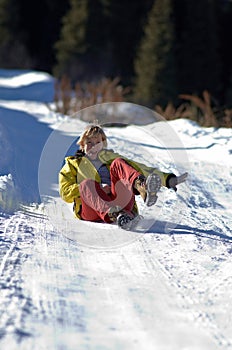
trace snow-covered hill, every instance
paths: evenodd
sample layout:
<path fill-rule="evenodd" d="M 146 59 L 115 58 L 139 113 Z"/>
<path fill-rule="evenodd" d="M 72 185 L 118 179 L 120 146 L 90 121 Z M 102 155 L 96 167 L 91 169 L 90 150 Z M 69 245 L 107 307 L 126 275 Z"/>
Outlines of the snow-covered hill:
<path fill-rule="evenodd" d="M 178 194 L 163 188 L 156 206 L 148 211 L 139 200 L 140 210 L 147 220 L 146 227 L 135 233 L 121 231 L 110 225 L 81 223 L 73 218 L 70 208 L 59 198 L 57 188 L 57 173 L 62 165 L 64 156 L 74 152 L 76 140 L 86 124 L 79 120 L 56 115 L 47 109 L 45 102 L 52 103 L 53 93 L 53 78 L 44 73 L 29 71 L 14 71 L 0 70 L 0 281 L 0 349 L 24 350 L 83 349 L 114 350 L 118 349 L 197 350 L 232 349 L 232 279 L 231 264 L 232 242 L 231 196 L 232 190 L 232 129 L 202 128 L 186 119 L 169 122 L 151 120 L 149 124 L 141 125 L 142 116 L 147 114 L 145 109 L 129 104 L 120 104 L 120 110 L 126 111 L 136 124 L 119 128 L 105 127 L 110 147 L 126 156 L 177 174 L 188 171 L 190 175 L 186 183 L 179 186 Z M 112 122 L 118 122 L 115 116 Z"/>

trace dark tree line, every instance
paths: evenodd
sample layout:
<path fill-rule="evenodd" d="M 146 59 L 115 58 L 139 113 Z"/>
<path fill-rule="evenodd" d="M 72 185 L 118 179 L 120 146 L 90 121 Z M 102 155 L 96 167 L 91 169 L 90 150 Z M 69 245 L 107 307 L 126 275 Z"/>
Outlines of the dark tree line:
<path fill-rule="evenodd" d="M 59 78 L 65 73 L 74 81 L 96 81 L 104 77 L 120 77 L 123 84 L 132 86 L 134 101 L 152 106 L 156 103 L 164 105 L 171 100 L 175 103 L 179 93 L 200 94 L 206 89 L 214 96 L 216 103 L 232 106 L 232 47 L 231 43 L 232 25 L 232 1 L 228 0 L 74 0 L 0 0 L 0 68 L 23 68 L 43 70 L 53 74 Z"/>

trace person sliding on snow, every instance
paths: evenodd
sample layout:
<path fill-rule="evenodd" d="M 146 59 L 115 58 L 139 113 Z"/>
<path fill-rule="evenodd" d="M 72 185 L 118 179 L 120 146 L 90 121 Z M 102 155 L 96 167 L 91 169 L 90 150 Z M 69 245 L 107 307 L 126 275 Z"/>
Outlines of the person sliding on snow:
<path fill-rule="evenodd" d="M 138 208 L 135 199 L 136 195 L 140 195 L 147 206 L 151 206 L 155 204 L 157 199 L 157 193 L 162 185 L 176 190 L 176 186 L 186 180 L 188 174 L 185 173 L 180 176 L 170 173 L 165 173 L 157 169 L 134 161 L 120 155 L 112 150 L 107 149 L 107 138 L 103 129 L 98 125 L 89 125 L 81 136 L 78 142 L 80 149 L 76 152 L 75 156 L 70 156 L 65 159 L 65 164 L 60 171 L 59 176 L 59 181 L 60 195 L 65 202 L 74 203 L 74 213 L 77 218 L 88 221 L 110 223 L 117 222 L 119 226 L 126 229 L 130 229 L 130 223 L 138 217 Z"/>

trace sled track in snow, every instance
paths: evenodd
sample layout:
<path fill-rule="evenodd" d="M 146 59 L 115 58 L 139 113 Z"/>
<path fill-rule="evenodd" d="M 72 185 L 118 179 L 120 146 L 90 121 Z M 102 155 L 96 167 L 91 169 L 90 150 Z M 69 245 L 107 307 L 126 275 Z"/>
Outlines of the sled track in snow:
<path fill-rule="evenodd" d="M 185 230 L 176 228 L 172 234 L 166 234 L 161 232 L 142 234 L 138 240 L 123 247 L 112 249 L 93 249 L 75 245 L 60 234 L 53 231 L 47 220 L 41 214 L 21 212 L 1 221 L 0 251 L 1 257 L 1 299 L 0 342 L 1 348 L 5 350 L 4 346 L 19 350 L 64 349 L 115 349 L 151 350 L 155 348 L 173 350 L 188 348 L 192 350 L 231 349 L 231 311 L 224 305 L 231 305 L 232 278 L 230 265 L 231 249 L 230 241 L 209 234 L 205 237 L 198 236 L 196 231 L 190 231 L 186 225 Z"/>
<path fill-rule="evenodd" d="M 24 290 L 24 277 L 22 273 L 22 267 L 23 265 L 31 254 L 31 248 L 33 247 L 35 234 L 38 233 L 35 227 L 31 226 L 30 217 L 22 213 L 18 213 L 8 218 L 3 217 L 0 221 L 1 228 L 0 241 L 0 283 L 1 289 L 0 294 L 1 296 L 0 339 L 7 338 L 12 334 L 19 343 L 22 337 L 23 338 L 32 336 L 25 325 L 27 315 L 31 313 L 33 307 L 30 295 Z M 39 223 L 36 221 L 37 228 L 39 232 Z"/>
<path fill-rule="evenodd" d="M 7 334 L 14 333 L 19 338 L 28 334 L 24 330 L 24 318 L 30 307 L 30 298 L 24 294 L 23 289 L 21 271 L 21 266 L 27 257 L 25 253 L 22 253 L 20 247 L 20 243 L 25 244 L 24 240 L 29 233 L 25 231 L 25 224 L 20 216 L 17 217 L 13 216 L 5 221 L 4 229 L 1 233 L 0 242 L 0 251 L 1 259 L 0 272 L 1 294 L 1 306 L 0 329 L 1 338 Z M 20 312 L 16 314 L 15 310 L 20 310 Z"/>

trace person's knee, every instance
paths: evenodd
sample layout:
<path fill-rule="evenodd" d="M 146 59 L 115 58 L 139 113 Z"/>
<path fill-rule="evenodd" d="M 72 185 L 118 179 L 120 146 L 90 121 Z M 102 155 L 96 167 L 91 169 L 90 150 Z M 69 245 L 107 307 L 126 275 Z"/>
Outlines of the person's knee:
<path fill-rule="evenodd" d="M 111 164 L 111 168 L 113 168 L 118 165 L 124 164 L 126 162 L 121 158 L 116 158 L 116 160 L 115 158 Z"/>
<path fill-rule="evenodd" d="M 84 188 L 89 188 L 93 186 L 95 182 L 94 180 L 90 179 L 85 179 L 80 183 L 79 188 L 81 190 Z"/>

